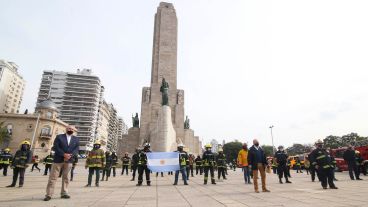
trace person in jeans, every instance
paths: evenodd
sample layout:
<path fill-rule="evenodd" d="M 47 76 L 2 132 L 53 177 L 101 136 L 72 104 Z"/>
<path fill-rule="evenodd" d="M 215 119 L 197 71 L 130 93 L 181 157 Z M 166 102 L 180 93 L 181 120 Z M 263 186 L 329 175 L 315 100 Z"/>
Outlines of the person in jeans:
<path fill-rule="evenodd" d="M 259 193 L 258 186 L 258 172 L 260 172 L 262 184 L 262 192 L 270 192 L 266 187 L 266 175 L 265 171 L 266 169 L 266 165 L 268 168 L 268 165 L 265 154 L 263 150 L 259 145 L 258 139 L 254 139 L 253 142 L 253 146 L 249 149 L 248 162 L 252 167 L 253 177 L 254 189 L 256 193 Z"/>
<path fill-rule="evenodd" d="M 252 184 L 250 177 L 250 171 L 248 161 L 248 148 L 246 143 L 244 143 L 241 150 L 239 151 L 238 156 L 238 166 L 242 168 L 244 175 L 244 179 L 245 183 Z"/>
<path fill-rule="evenodd" d="M 175 177 L 174 184 L 172 185 L 177 185 L 178 182 L 179 172 L 182 174 L 182 178 L 184 182 L 184 185 L 188 185 L 186 172 L 186 168 L 188 161 L 189 163 L 189 158 L 187 152 L 186 152 L 183 150 L 184 146 L 183 144 L 178 144 L 177 151 L 175 151 L 179 153 L 179 160 L 180 170 L 177 170 L 175 173 Z"/>

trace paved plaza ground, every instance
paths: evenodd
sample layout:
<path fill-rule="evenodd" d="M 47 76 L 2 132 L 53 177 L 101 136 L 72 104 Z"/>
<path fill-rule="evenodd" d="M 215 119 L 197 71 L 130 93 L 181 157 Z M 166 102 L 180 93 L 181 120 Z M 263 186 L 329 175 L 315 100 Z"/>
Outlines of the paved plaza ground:
<path fill-rule="evenodd" d="M 346 172 L 335 174 L 339 180 L 336 184 L 340 189 L 336 190 L 322 190 L 318 182 L 312 183 L 306 173 L 300 174 L 292 173 L 292 184 L 279 184 L 276 175 L 272 174 L 267 174 L 267 184 L 272 193 L 262 193 L 256 194 L 253 190 L 253 185 L 244 184 L 241 170 L 233 171 L 229 171 L 228 180 L 222 182 L 218 182 L 217 185 L 203 185 L 203 177 L 198 175 L 190 179 L 189 186 L 184 186 L 181 181 L 177 187 L 172 185 L 174 177 L 166 174 L 162 177 L 157 177 L 152 173 L 152 186 L 149 187 L 145 185 L 140 187 L 135 186 L 136 182 L 128 181 L 132 178 L 129 176 L 121 176 L 119 171 L 119 175 L 107 182 L 100 182 L 100 187 L 85 188 L 87 177 L 87 171 L 81 166 L 76 169 L 75 181 L 71 182 L 69 191 L 72 198 L 68 200 L 60 199 L 60 181 L 55 191 L 57 193 L 51 201 L 47 202 L 41 201 L 43 200 L 48 177 L 38 172 L 31 172 L 27 171 L 24 188 L 4 188 L 11 183 L 11 175 L 6 177 L 0 176 L 0 206 L 25 206 L 29 207 L 34 206 L 97 206 L 103 206 L 107 207 L 118 206 L 294 206 L 335 206 L 368 206 L 368 177 L 362 177 L 366 179 L 362 181 L 350 181 Z"/>

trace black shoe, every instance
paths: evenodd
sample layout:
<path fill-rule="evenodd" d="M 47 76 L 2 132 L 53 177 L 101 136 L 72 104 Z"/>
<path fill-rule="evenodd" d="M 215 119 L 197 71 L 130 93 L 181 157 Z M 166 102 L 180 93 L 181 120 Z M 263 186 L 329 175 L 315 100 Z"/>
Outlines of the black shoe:
<path fill-rule="evenodd" d="M 337 181 L 339 180 L 335 178 L 332 180 Z"/>
<path fill-rule="evenodd" d="M 327 187 L 323 187 L 323 189 L 327 189 Z"/>
<path fill-rule="evenodd" d="M 136 186 L 141 186 L 142 184 L 143 183 L 140 183 L 136 184 Z"/>
<path fill-rule="evenodd" d="M 147 186 L 151 186 L 151 184 L 149 183 L 147 183 Z"/>
<path fill-rule="evenodd" d="M 358 178 L 355 180 L 362 180 L 364 179 Z"/>
<path fill-rule="evenodd" d="M 47 196 L 42 200 L 47 201 L 51 200 L 51 197 L 49 196 Z"/>
<path fill-rule="evenodd" d="M 216 182 L 215 182 L 210 183 L 216 185 Z"/>
<path fill-rule="evenodd" d="M 282 180 L 280 178 L 279 183 L 282 184 L 283 184 Z"/>
<path fill-rule="evenodd" d="M 339 189 L 335 186 L 331 187 L 329 188 L 331 189 Z"/>
<path fill-rule="evenodd" d="M 99 187 L 99 183 L 94 184 L 97 186 L 95 187 Z"/>
<path fill-rule="evenodd" d="M 188 185 L 188 183 L 184 183 L 184 185 Z"/>
<path fill-rule="evenodd" d="M 62 195 L 61 198 L 64 199 L 70 199 L 70 196 L 66 194 L 64 195 Z"/>
<path fill-rule="evenodd" d="M 85 187 L 92 187 L 90 186 L 92 185 L 89 184 L 85 185 Z"/>
<path fill-rule="evenodd" d="M 17 186 L 20 188 L 21 188 L 24 186 L 22 185 Z"/>
<path fill-rule="evenodd" d="M 175 185 L 177 185 L 177 183 L 172 184 Z"/>
<path fill-rule="evenodd" d="M 206 182 L 205 180 L 204 185 L 207 185 L 207 181 Z"/>
<path fill-rule="evenodd" d="M 129 181 L 134 181 L 136 179 L 133 178 Z"/>
<path fill-rule="evenodd" d="M 292 182 L 287 180 L 286 183 L 292 183 Z"/>
<path fill-rule="evenodd" d="M 7 188 L 14 187 L 16 186 L 14 185 L 10 185 L 6 186 Z"/>

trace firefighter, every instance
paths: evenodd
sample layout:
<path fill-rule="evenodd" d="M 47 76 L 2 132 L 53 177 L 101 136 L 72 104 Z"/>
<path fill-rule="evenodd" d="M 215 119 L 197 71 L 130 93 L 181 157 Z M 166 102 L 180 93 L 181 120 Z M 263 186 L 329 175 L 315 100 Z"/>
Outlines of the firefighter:
<path fill-rule="evenodd" d="M 85 167 L 86 169 L 89 168 L 88 181 L 87 185 L 84 187 L 91 187 L 92 179 L 94 173 L 96 173 L 96 177 L 95 182 L 96 187 L 99 187 L 99 184 L 100 170 L 104 168 L 105 162 L 105 155 L 103 150 L 101 148 L 100 150 L 101 144 L 98 140 L 94 143 L 92 151 L 89 152 L 87 158 Z"/>
<path fill-rule="evenodd" d="M 31 146 L 29 141 L 26 140 L 21 142 L 20 149 L 16 151 L 11 164 L 11 168 L 13 169 L 13 177 L 12 184 L 5 187 L 15 187 L 19 174 L 19 187 L 23 187 L 24 181 L 25 169 L 28 167 L 32 160 L 32 153 L 30 149 L 30 145 Z"/>
<path fill-rule="evenodd" d="M 44 158 L 43 163 L 45 165 L 44 176 L 46 176 L 50 170 L 51 173 L 51 167 L 53 163 L 54 157 L 54 151 L 51 151 L 49 155 Z"/>
<path fill-rule="evenodd" d="M 179 172 L 182 174 L 182 178 L 184 182 L 184 185 L 188 185 L 186 171 L 187 164 L 189 161 L 188 153 L 183 150 L 184 146 L 183 144 L 178 144 L 177 149 L 177 151 L 174 151 L 179 153 L 179 162 L 180 170 L 177 170 L 175 173 L 175 177 L 174 184 L 172 185 L 177 185 L 178 182 Z M 189 175 L 188 176 L 189 178 Z"/>
<path fill-rule="evenodd" d="M 0 169 L 3 169 L 3 175 L 6 176 L 7 176 L 7 172 L 8 168 L 12 161 L 13 156 L 12 155 L 9 148 L 7 148 L 5 149 L 3 154 L 1 154 L 0 159 Z"/>
<path fill-rule="evenodd" d="M 311 158 L 312 160 L 311 154 L 312 156 L 311 152 L 308 156 L 308 159 L 310 163 L 309 171 L 310 171 L 311 178 L 312 182 L 315 182 L 316 173 L 319 181 L 320 181 L 319 175 L 316 168 L 315 167 L 311 162 L 312 162 Z M 314 148 L 313 150 L 315 150 Z"/>
<path fill-rule="evenodd" d="M 361 156 L 360 151 L 356 150 L 355 153 L 356 164 L 358 169 L 358 172 L 359 176 L 361 172 L 362 173 L 364 174 L 364 166 L 363 161 L 364 161 L 362 157 Z M 359 179 L 362 180 L 364 179 Z"/>
<path fill-rule="evenodd" d="M 299 157 L 296 157 L 296 172 L 298 173 L 300 173 L 298 172 L 303 173 L 302 169 L 301 168 L 301 162 Z"/>
<path fill-rule="evenodd" d="M 326 149 L 330 156 L 331 161 L 333 168 L 332 173 L 333 171 L 333 179 L 334 181 L 338 181 L 335 176 L 335 171 L 337 163 L 334 156 L 332 154 L 330 150 L 330 148 L 328 148 Z"/>
<path fill-rule="evenodd" d="M 201 176 L 203 172 L 202 165 L 202 160 L 199 154 L 195 160 L 196 166 L 196 175 L 198 175 L 198 171 L 199 172 Z"/>
<path fill-rule="evenodd" d="M 227 179 L 225 175 L 226 163 L 226 157 L 223 152 L 223 150 L 221 147 L 218 151 L 219 154 L 218 155 L 216 159 L 216 161 L 218 168 L 218 180 L 220 180 L 221 176 L 222 176 L 225 181 Z"/>
<path fill-rule="evenodd" d="M 139 153 L 141 150 L 140 148 L 136 148 L 135 151 L 134 155 L 132 157 L 131 163 L 132 175 L 132 179 L 129 181 L 134 181 L 135 179 L 136 172 L 138 167 L 138 159 Z"/>
<path fill-rule="evenodd" d="M 124 171 L 126 171 L 126 175 L 128 175 L 128 171 L 130 160 L 131 159 L 128 155 L 128 152 L 126 152 L 124 156 L 121 158 L 122 162 L 122 170 L 121 175 L 125 174 L 124 173 Z"/>
<path fill-rule="evenodd" d="M 288 179 L 288 169 L 287 164 L 288 156 L 286 152 L 285 153 L 284 148 L 283 146 L 279 146 L 277 151 L 274 156 L 275 160 L 275 164 L 276 163 L 278 167 L 277 170 L 279 178 L 279 183 L 282 184 L 283 184 L 282 180 L 282 176 L 283 178 L 284 176 L 286 183 L 291 183 Z"/>
<path fill-rule="evenodd" d="M 211 150 L 212 147 L 211 144 L 206 144 L 205 146 L 205 150 L 206 150 L 203 154 L 202 159 L 202 163 L 204 170 L 204 183 L 206 186 L 208 179 L 208 174 L 210 170 L 211 178 L 211 182 L 212 184 L 216 184 L 214 176 L 214 168 L 216 164 L 215 159 L 215 157 Z"/>
<path fill-rule="evenodd" d="M 113 151 L 111 156 L 112 158 L 112 165 L 113 177 L 117 176 L 116 175 L 116 168 L 118 164 L 118 155 L 117 157 L 116 152 Z"/>
<path fill-rule="evenodd" d="M 105 181 L 104 180 L 106 174 L 106 181 L 108 181 L 108 177 L 109 179 L 111 173 L 111 169 L 113 164 L 112 156 L 111 156 L 109 151 L 106 151 L 105 156 L 105 164 L 106 162 L 104 169 L 103 167 L 103 172 L 101 181 Z"/>
<path fill-rule="evenodd" d="M 318 171 L 321 182 L 323 189 L 327 189 L 327 183 L 331 189 L 338 189 L 335 185 L 333 181 L 333 169 L 334 171 L 333 164 L 331 158 L 329 154 L 323 146 L 323 141 L 319 140 L 314 144 L 316 145 L 316 149 L 312 151 L 311 156 L 311 160 L 312 164 L 315 168 Z"/>
<path fill-rule="evenodd" d="M 359 175 L 359 171 L 356 160 L 356 152 L 353 147 L 352 145 L 349 145 L 347 150 L 344 152 L 343 157 L 345 161 L 348 165 L 349 175 L 351 179 L 352 180 L 356 179 L 357 180 L 362 180 Z M 355 174 L 355 179 L 354 177 Z"/>
<path fill-rule="evenodd" d="M 188 167 L 187 169 L 187 173 L 188 181 L 190 176 L 191 174 L 191 177 L 194 177 L 193 171 L 194 159 L 195 161 L 194 155 L 190 154 L 189 155 L 189 161 L 187 167 Z"/>
<path fill-rule="evenodd" d="M 291 158 L 288 158 L 287 161 L 287 177 L 290 178 L 291 178 L 290 170 L 291 168 Z"/>
<path fill-rule="evenodd" d="M 150 176 L 150 170 L 148 169 L 147 162 L 147 153 L 150 153 L 150 144 L 148 143 L 146 143 L 143 150 L 139 152 L 138 157 L 138 182 L 137 186 L 141 186 L 143 182 L 143 175 L 145 172 L 146 178 L 147 186 L 150 186 L 151 185 Z"/>
<path fill-rule="evenodd" d="M 278 174 L 278 165 L 276 161 L 274 159 L 272 162 L 272 169 L 274 174 Z"/>

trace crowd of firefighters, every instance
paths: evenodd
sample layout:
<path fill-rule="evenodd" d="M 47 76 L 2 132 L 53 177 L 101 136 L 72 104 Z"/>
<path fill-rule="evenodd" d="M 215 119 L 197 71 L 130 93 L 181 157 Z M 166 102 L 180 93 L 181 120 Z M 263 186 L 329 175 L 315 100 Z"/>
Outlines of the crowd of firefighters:
<path fill-rule="evenodd" d="M 205 145 L 205 150 L 202 156 L 198 155 L 197 157 L 184 151 L 184 144 L 178 144 L 177 151 L 179 154 L 179 160 L 180 170 L 176 171 L 173 186 L 178 184 L 179 175 L 181 172 L 184 185 L 188 185 L 189 178 L 194 176 L 194 165 L 196 175 L 203 175 L 203 183 L 207 184 L 210 176 L 211 184 L 216 184 L 215 175 L 215 171 L 217 171 L 217 180 L 226 179 L 228 166 L 234 170 L 239 166 L 244 172 L 244 178 L 246 183 L 251 183 L 250 177 L 254 176 L 250 171 L 251 167 L 247 163 L 248 148 L 246 144 L 243 145 L 243 149 L 238 153 L 238 159 L 228 163 L 222 148 L 216 154 L 211 151 L 212 147 L 210 144 Z M 307 155 L 303 161 L 297 157 L 293 158 L 288 156 L 283 146 L 279 146 L 277 152 L 268 160 L 269 164 L 266 170 L 272 168 L 275 174 L 278 174 L 280 184 L 283 184 L 283 177 L 286 183 L 292 183 L 289 179 L 291 176 L 290 171 L 293 166 L 297 173 L 303 173 L 303 168 L 311 177 L 311 181 L 315 182 L 316 176 L 325 190 L 328 186 L 333 189 L 337 189 L 333 181 L 337 181 L 334 174 L 336 166 L 336 162 L 329 149 L 324 147 L 322 141 L 318 140 L 315 144 L 315 149 Z M 95 186 L 99 187 L 99 181 L 108 181 L 112 171 L 113 178 L 117 174 L 116 169 L 119 163 L 118 157 L 116 153 L 102 150 L 100 141 L 95 141 L 93 148 L 88 154 L 85 164 L 85 168 L 88 169 L 88 181 L 86 187 L 92 187 L 93 176 L 95 175 Z M 33 163 L 31 171 L 35 168 L 39 170 L 38 165 L 40 159 L 36 156 L 32 156 L 29 141 L 24 141 L 20 143 L 20 148 L 12 155 L 9 148 L 4 149 L 0 157 L 0 167 L 3 171 L 3 175 L 7 176 L 9 167 L 13 168 L 13 178 L 12 182 L 8 187 L 14 187 L 19 176 L 19 187 L 23 187 L 25 171 L 29 164 Z M 138 173 L 137 186 L 141 186 L 143 182 L 143 175 L 145 175 L 146 184 L 151 186 L 151 172 L 147 165 L 147 153 L 151 152 L 149 143 L 145 143 L 142 148 L 137 148 L 131 158 L 127 152 L 121 158 L 121 175 L 129 175 L 129 168 L 132 173 L 132 177 L 131 181 L 135 181 L 136 174 Z M 348 165 L 350 179 L 361 180 L 360 173 L 367 173 L 362 168 L 363 164 L 363 160 L 360 155 L 359 151 L 355 151 L 353 147 L 349 146 L 343 156 Z M 43 175 L 47 175 L 50 170 L 53 163 L 53 151 L 42 160 L 45 167 Z M 74 169 L 78 161 L 77 157 L 74 161 L 70 179 L 73 180 Z M 102 179 L 99 178 L 102 171 Z"/>

